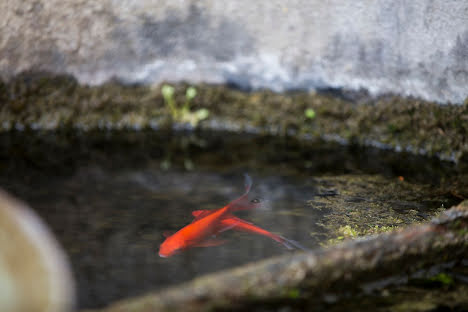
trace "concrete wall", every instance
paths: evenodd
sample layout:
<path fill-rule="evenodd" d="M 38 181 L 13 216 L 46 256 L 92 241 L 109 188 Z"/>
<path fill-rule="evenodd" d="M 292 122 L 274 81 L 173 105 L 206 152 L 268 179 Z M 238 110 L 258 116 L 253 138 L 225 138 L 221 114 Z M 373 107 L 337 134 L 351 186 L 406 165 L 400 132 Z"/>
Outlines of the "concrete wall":
<path fill-rule="evenodd" d="M 442 102 L 462 103 L 468 95 L 468 1 L 422 0 L 405 1 L 365 0 L 293 0 L 289 1 L 267 0 L 262 1 L 242 0 L 223 1 L 207 0 L 194 1 L 156 0 L 26 0 L 22 1 L 0 0 L 0 74 L 5 80 L 20 72 L 29 69 L 71 73 L 83 83 L 99 84 L 113 77 L 129 82 L 155 83 L 164 80 L 180 80 L 235 83 L 247 87 L 265 87 L 280 91 L 292 88 L 341 87 L 348 89 L 364 88 L 375 94 L 391 92 Z"/>

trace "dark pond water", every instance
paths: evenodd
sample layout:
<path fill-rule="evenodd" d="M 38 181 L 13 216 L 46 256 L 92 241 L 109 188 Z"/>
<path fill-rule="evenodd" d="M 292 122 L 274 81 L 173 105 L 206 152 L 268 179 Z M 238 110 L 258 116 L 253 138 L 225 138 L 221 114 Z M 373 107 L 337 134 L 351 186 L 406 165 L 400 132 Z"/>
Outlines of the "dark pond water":
<path fill-rule="evenodd" d="M 240 217 L 274 233 L 296 240 L 308 248 L 315 248 L 343 238 L 345 226 L 362 233 L 377 228 L 398 226 L 429 219 L 440 210 L 457 202 L 457 198 L 438 191 L 442 181 L 456 170 L 451 164 L 409 155 L 319 142 L 300 142 L 290 138 L 277 139 L 253 135 L 136 132 L 54 133 L 20 133 L 0 134 L 0 186 L 26 201 L 35 209 L 55 233 L 70 258 L 78 286 L 79 308 L 101 307 L 113 301 L 183 282 L 203 274 L 290 252 L 271 239 L 261 236 L 231 231 L 221 234 L 228 242 L 221 246 L 191 249 L 169 258 L 160 258 L 157 251 L 164 238 L 163 231 L 175 231 L 192 221 L 192 210 L 219 208 L 243 193 L 243 173 L 247 173 L 254 179 L 250 198 L 262 198 L 264 205 L 253 211 L 235 213 Z"/>

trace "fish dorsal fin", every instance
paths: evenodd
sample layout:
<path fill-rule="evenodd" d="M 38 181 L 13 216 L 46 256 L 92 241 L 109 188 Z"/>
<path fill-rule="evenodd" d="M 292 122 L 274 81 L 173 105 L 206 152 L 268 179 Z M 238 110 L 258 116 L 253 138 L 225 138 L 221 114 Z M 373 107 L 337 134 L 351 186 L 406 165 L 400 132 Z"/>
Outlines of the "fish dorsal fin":
<path fill-rule="evenodd" d="M 248 194 L 250 190 L 252 185 L 252 181 L 249 175 L 245 173 L 244 178 L 245 176 L 245 192 L 238 198 L 230 202 L 226 207 L 228 207 L 230 211 L 243 210 L 241 207 L 245 206 L 248 201 Z"/>
<path fill-rule="evenodd" d="M 196 211 L 192 211 L 192 216 L 197 217 L 201 215 L 203 213 L 209 210 L 194 210 Z"/>
<path fill-rule="evenodd" d="M 164 231 L 163 234 L 163 236 L 167 238 L 168 237 L 172 236 L 174 233 L 175 232 L 169 231 Z"/>
<path fill-rule="evenodd" d="M 201 219 L 208 215 L 213 211 L 210 210 L 196 210 L 192 212 L 192 214 L 195 218 L 193 219 L 192 223 Z"/>
<path fill-rule="evenodd" d="M 244 184 L 245 188 L 245 194 L 247 194 L 250 190 L 252 185 L 252 181 L 251 177 L 247 174 L 245 172 L 244 176 L 245 180 Z"/>

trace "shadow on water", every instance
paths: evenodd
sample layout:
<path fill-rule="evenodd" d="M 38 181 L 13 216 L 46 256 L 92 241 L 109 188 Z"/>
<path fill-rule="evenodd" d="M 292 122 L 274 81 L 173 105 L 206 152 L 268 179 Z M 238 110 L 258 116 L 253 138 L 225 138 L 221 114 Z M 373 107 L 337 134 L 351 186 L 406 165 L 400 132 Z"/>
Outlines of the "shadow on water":
<path fill-rule="evenodd" d="M 243 192 L 243 173 L 248 172 L 253 178 L 252 198 L 262 198 L 265 204 L 256 211 L 235 213 L 240 217 L 270 231 L 298 241 L 309 249 L 325 245 L 337 238 L 338 230 L 353 222 L 353 218 L 361 218 L 360 210 L 369 215 L 365 222 L 379 226 L 397 226 L 430 219 L 442 207 L 456 203 L 458 199 L 444 194 L 434 195 L 441 182 L 457 169 L 451 164 L 409 155 L 353 146 L 343 146 L 322 142 L 301 142 L 291 138 L 279 138 L 222 133 L 106 132 L 84 133 L 16 133 L 0 134 L 0 186 L 29 202 L 51 227 L 69 255 L 78 285 L 79 308 L 101 307 L 113 301 L 183 282 L 200 275 L 289 252 L 275 242 L 265 237 L 231 231 L 221 234 L 230 242 L 216 247 L 191 249 L 170 258 L 160 258 L 157 252 L 165 231 L 175 231 L 192 221 L 192 210 L 219 208 Z M 404 177 L 404 184 L 397 177 Z M 345 208 L 333 210 L 340 205 Z"/>

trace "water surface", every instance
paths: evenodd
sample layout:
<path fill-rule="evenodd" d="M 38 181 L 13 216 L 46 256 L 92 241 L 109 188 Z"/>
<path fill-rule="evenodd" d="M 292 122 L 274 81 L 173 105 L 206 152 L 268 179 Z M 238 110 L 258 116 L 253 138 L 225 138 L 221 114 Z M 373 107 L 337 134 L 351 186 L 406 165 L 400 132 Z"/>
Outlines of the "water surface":
<path fill-rule="evenodd" d="M 250 198 L 262 198 L 264 205 L 255 211 L 235 213 L 240 217 L 268 230 L 299 242 L 309 249 L 330 244 L 355 234 L 340 233 L 349 228 L 362 233 L 385 227 L 394 227 L 428 220 L 442 209 L 456 203 L 458 199 L 437 190 L 441 182 L 456 169 L 450 164 L 411 155 L 318 142 L 300 142 L 293 139 L 231 134 L 130 132 L 60 133 L 21 133 L 0 134 L 0 185 L 29 203 L 52 229 L 69 255 L 78 285 L 79 308 L 90 308 L 103 306 L 113 301 L 184 282 L 203 274 L 290 252 L 270 238 L 232 231 L 221 234 L 229 243 L 216 247 L 191 249 L 169 258 L 160 258 L 157 252 L 165 231 L 176 231 L 192 221 L 192 210 L 220 208 L 243 193 L 243 173 L 247 173 L 254 179 Z"/>

